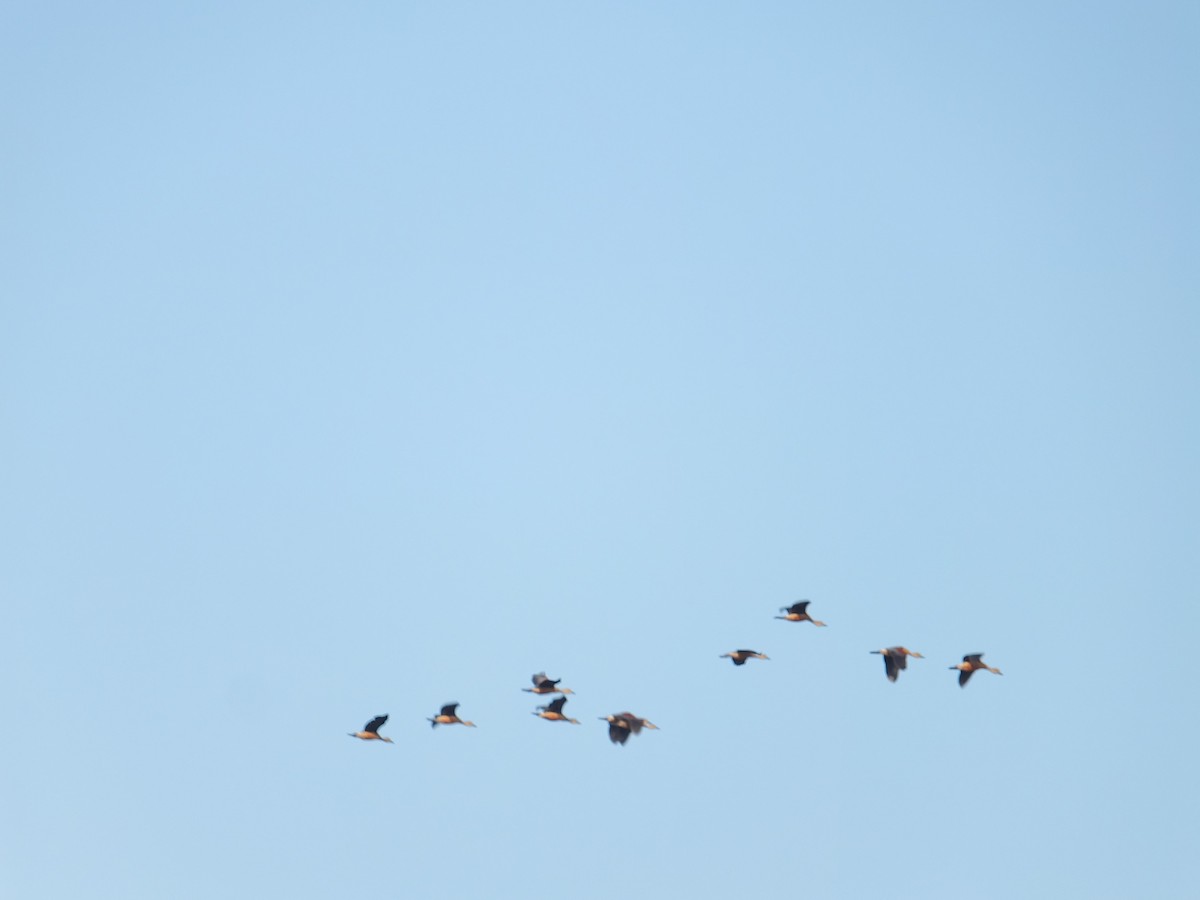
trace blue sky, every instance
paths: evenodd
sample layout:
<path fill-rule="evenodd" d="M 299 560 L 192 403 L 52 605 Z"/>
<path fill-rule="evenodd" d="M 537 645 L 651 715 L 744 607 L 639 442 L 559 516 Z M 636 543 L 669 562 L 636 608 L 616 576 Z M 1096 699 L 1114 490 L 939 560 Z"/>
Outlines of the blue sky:
<path fill-rule="evenodd" d="M 1198 64 L 1199 13 L 1193 4 L 744 3 L 210 5 L 42 4 L 4 10 L 0 340 L 3 756 L 0 802 L 0 894 L 48 898 L 327 898 L 364 885 L 392 897 L 724 897 L 745 886 L 756 897 L 1107 898 L 1178 896 L 1198 880 L 1191 650 L 1197 626 Z M 537 721 L 524 686 L 541 669 L 570 686 L 579 727 Z M 596 717 L 627 708 L 662 726 L 614 748 Z M 896 643 L 925 653 L 893 685 L 869 651 Z M 948 667 L 975 650 L 1004 671 L 959 689 Z M 776 609 L 804 596 L 827 629 L 774 621 Z M 425 719 L 450 700 L 479 728 L 430 730 Z M 382 712 L 391 747 L 345 737 Z M 772 656 L 736 669 L 718 655 L 742 646 Z"/>

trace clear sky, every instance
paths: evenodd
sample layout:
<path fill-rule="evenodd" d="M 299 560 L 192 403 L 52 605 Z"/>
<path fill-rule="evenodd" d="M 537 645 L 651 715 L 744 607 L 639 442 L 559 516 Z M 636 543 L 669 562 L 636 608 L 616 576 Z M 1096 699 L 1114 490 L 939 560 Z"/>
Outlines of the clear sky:
<path fill-rule="evenodd" d="M 1200 5 L 1183 3 L 556 2 L 8 4 L 0 15 L 0 543 L 0 761 L 0 897 L 52 900 L 383 897 L 514 898 L 864 898 L 1182 897 L 1200 881 L 1194 654 L 1198 625 Z M 574 689 L 575 726 L 538 721 L 524 688 L 539 669 Z M 616 748 L 596 717 L 628 708 L 661 726 Z M 892 685 L 872 650 L 896 643 L 925 653 Z M 948 667 L 976 650 L 1002 670 L 959 689 Z M 806 596 L 827 629 L 773 620 L 778 608 Z M 480 727 L 431 730 L 425 719 L 450 700 Z M 346 737 L 383 712 L 394 746 Z M 736 669 L 719 655 L 743 646 L 772 656 Z"/>

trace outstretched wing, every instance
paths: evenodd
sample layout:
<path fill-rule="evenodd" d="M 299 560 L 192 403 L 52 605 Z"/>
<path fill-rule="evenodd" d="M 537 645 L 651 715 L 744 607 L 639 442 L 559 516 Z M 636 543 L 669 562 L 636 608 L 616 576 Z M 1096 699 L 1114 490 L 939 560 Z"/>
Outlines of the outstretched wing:
<path fill-rule="evenodd" d="M 609 733 L 610 741 L 616 744 L 625 744 L 629 737 L 630 733 L 629 728 L 621 723 L 620 719 L 609 724 Z"/>
<path fill-rule="evenodd" d="M 540 687 L 545 682 L 549 680 L 544 672 L 533 674 L 531 680 L 535 687 Z"/>
<path fill-rule="evenodd" d="M 369 733 L 377 733 L 379 728 L 388 720 L 388 715 L 382 715 L 374 718 L 365 725 L 363 731 Z"/>
<path fill-rule="evenodd" d="M 805 614 L 807 607 L 811 601 L 803 600 L 795 603 L 790 607 L 789 612 L 799 614 Z"/>
<path fill-rule="evenodd" d="M 544 709 L 550 713 L 562 714 L 563 707 L 567 701 L 566 696 L 561 696 L 549 703 Z"/>
<path fill-rule="evenodd" d="M 969 654 L 963 657 L 963 662 L 969 663 L 973 665 L 982 665 L 981 660 L 983 653 L 975 653 L 973 654 Z"/>
<path fill-rule="evenodd" d="M 974 670 L 960 670 L 958 681 L 960 687 L 965 687 L 965 686 L 972 675 Z"/>
<path fill-rule="evenodd" d="M 889 652 L 883 654 L 883 658 L 885 663 L 885 669 L 888 680 L 894 682 L 898 679 L 898 672 L 895 657 Z"/>
<path fill-rule="evenodd" d="M 444 716 L 455 717 L 457 708 L 460 703 L 450 703 L 445 705 L 441 708 L 440 715 Z"/>

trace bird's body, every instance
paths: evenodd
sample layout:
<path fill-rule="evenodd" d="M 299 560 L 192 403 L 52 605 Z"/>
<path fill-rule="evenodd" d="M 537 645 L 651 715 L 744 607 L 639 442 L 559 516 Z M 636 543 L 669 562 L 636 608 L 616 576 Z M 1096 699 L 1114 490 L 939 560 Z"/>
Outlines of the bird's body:
<path fill-rule="evenodd" d="M 972 674 L 978 670 L 984 669 L 998 675 L 1004 674 L 998 669 L 982 662 L 982 653 L 964 655 L 962 662 L 948 668 L 959 671 L 958 683 L 961 687 L 965 687 Z"/>
<path fill-rule="evenodd" d="M 785 613 L 774 618 L 795 622 L 809 621 L 816 626 L 824 627 L 827 623 L 813 619 L 807 612 L 807 608 L 811 601 L 805 600 L 795 602 L 792 606 L 780 608 L 780 612 Z"/>
<path fill-rule="evenodd" d="M 567 717 L 563 712 L 563 708 L 568 699 L 564 696 L 560 696 L 545 706 L 540 706 L 533 714 L 549 721 L 563 721 L 575 724 L 580 724 L 577 719 Z"/>
<path fill-rule="evenodd" d="M 571 689 L 560 688 L 557 686 L 562 679 L 552 680 L 548 678 L 544 672 L 533 674 L 531 679 L 534 686 L 531 688 L 523 688 L 522 691 L 538 694 L 544 694 L 559 693 L 564 695 L 573 693 Z"/>
<path fill-rule="evenodd" d="M 730 658 L 735 665 L 740 666 L 744 665 L 748 659 L 754 659 L 769 660 L 769 656 L 753 650 L 739 649 L 726 654 L 722 654 L 720 658 Z"/>
<path fill-rule="evenodd" d="M 470 727 L 476 727 L 473 722 L 460 719 L 455 713 L 459 703 L 450 703 L 442 707 L 440 712 L 437 716 L 428 719 L 431 723 L 431 728 L 435 728 L 438 724 L 445 725 L 459 724 Z"/>
<path fill-rule="evenodd" d="M 870 652 L 874 654 L 882 654 L 885 664 L 885 670 L 888 680 L 894 682 L 898 679 L 899 672 L 907 668 L 907 657 L 923 658 L 922 654 L 912 651 L 905 647 L 898 646 Z"/>
<path fill-rule="evenodd" d="M 363 740 L 378 740 L 390 743 L 394 743 L 391 738 L 382 736 L 378 733 L 378 729 L 389 719 L 388 715 L 383 715 L 370 720 L 361 731 L 353 733 L 349 733 L 349 735 Z"/>
<path fill-rule="evenodd" d="M 654 730 L 659 730 L 657 726 L 645 719 L 628 712 L 623 712 L 599 718 L 609 723 L 609 735 L 611 743 L 624 745 L 631 734 L 639 734 L 643 728 Z"/>

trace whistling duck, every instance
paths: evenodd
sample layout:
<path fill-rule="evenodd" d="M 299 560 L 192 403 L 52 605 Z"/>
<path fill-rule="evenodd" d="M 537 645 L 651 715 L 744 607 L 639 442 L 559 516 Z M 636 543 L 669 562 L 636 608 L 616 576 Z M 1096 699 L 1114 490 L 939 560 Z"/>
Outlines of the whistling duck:
<path fill-rule="evenodd" d="M 450 703 L 442 707 L 440 712 L 437 716 L 428 719 L 431 723 L 431 728 L 435 728 L 438 724 L 445 725 L 459 724 L 471 727 L 476 727 L 473 722 L 460 719 L 456 714 L 456 710 L 459 705 L 458 703 Z"/>
<path fill-rule="evenodd" d="M 776 619 L 781 619 L 794 622 L 809 621 L 816 626 L 824 627 L 827 623 L 813 619 L 806 611 L 811 601 L 807 600 L 801 600 L 788 607 L 780 608 L 780 611 L 786 614 L 781 616 L 775 616 Z"/>
<path fill-rule="evenodd" d="M 538 707 L 538 711 L 533 714 L 547 720 L 554 721 L 563 721 L 575 724 L 580 724 L 577 719 L 567 717 L 563 712 L 563 708 L 568 699 L 564 695 L 552 701 L 547 705 Z"/>
<path fill-rule="evenodd" d="M 572 694 L 573 690 L 556 687 L 562 679 L 556 680 L 550 680 L 543 671 L 533 675 L 531 679 L 534 686 L 533 688 L 522 688 L 523 691 L 538 694 L 549 694 L 553 693 L 568 694 Z"/>
<path fill-rule="evenodd" d="M 374 718 L 365 725 L 362 731 L 348 734 L 362 740 L 379 740 L 390 743 L 394 743 L 391 738 L 382 736 L 378 733 L 378 729 L 389 719 L 388 715 L 382 715 Z"/>
<path fill-rule="evenodd" d="M 730 658 L 735 665 L 740 666 L 744 665 L 748 659 L 754 658 L 755 659 L 767 660 L 770 658 L 764 654 L 753 650 L 740 649 L 730 653 L 722 654 L 720 658 Z"/>
<path fill-rule="evenodd" d="M 898 679 L 899 672 L 907 668 L 907 657 L 923 658 L 922 654 L 912 651 L 905 647 L 898 646 L 870 652 L 874 654 L 881 654 L 884 658 L 886 675 L 889 681 L 894 682 Z"/>
<path fill-rule="evenodd" d="M 960 687 L 965 687 L 972 674 L 978 670 L 984 669 L 998 675 L 1004 674 L 998 668 L 992 667 L 982 662 L 982 653 L 964 655 L 962 662 L 948 668 L 959 670 L 958 680 Z"/>
<path fill-rule="evenodd" d="M 631 734 L 639 734 L 643 728 L 658 730 L 658 726 L 629 712 L 623 712 L 599 718 L 609 723 L 609 735 L 611 743 L 624 745 Z"/>

